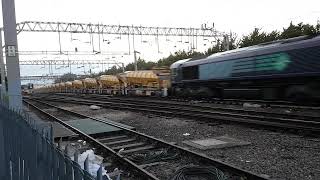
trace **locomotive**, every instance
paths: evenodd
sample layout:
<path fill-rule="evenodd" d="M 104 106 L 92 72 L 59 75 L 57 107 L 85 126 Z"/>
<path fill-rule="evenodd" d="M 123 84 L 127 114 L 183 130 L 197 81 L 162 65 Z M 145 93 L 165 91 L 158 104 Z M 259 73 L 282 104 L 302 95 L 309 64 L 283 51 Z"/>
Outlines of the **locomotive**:
<path fill-rule="evenodd" d="M 320 36 L 302 36 L 300 37 L 276 41 L 214 54 L 205 58 L 199 59 L 188 59 L 177 61 L 171 65 L 171 88 L 172 95 L 181 96 L 215 97 L 224 98 L 256 98 L 268 100 L 279 99 L 298 101 L 313 99 L 319 99 L 320 95 Z"/>

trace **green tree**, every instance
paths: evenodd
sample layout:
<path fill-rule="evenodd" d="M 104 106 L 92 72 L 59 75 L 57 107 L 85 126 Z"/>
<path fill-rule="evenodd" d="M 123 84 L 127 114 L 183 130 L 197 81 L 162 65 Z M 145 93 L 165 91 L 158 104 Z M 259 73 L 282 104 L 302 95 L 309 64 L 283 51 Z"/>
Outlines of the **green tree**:
<path fill-rule="evenodd" d="M 270 33 L 266 33 L 265 40 L 265 42 L 269 42 L 277 40 L 281 39 L 280 38 L 280 32 L 275 30 Z"/>
<path fill-rule="evenodd" d="M 281 34 L 277 31 L 272 31 L 271 33 L 261 32 L 260 33 L 261 29 L 257 28 L 256 28 L 248 35 L 243 37 L 240 42 L 239 46 L 242 47 L 246 47 L 255 45 L 268 42 L 277 40 L 280 38 L 279 34 Z"/>
<path fill-rule="evenodd" d="M 77 75 L 72 73 L 65 73 L 67 74 L 63 74 L 60 78 L 55 79 L 55 81 L 53 82 L 58 83 L 63 82 L 72 81 L 76 79 L 77 79 Z"/>
<path fill-rule="evenodd" d="M 173 54 L 170 54 L 168 57 L 158 60 L 157 65 L 158 67 L 162 67 L 164 66 L 168 67 L 173 63 L 179 60 L 191 58 L 199 57 L 204 55 L 204 53 L 199 52 L 195 51 L 191 52 L 182 51 L 178 51 Z"/>
<path fill-rule="evenodd" d="M 287 28 L 284 28 L 282 33 L 281 34 L 281 39 L 286 39 L 300 36 L 307 35 L 315 35 L 319 33 L 318 27 L 320 25 L 318 24 L 315 26 L 308 24 L 303 24 L 302 22 L 296 25 L 295 25 L 291 22 Z"/>
<path fill-rule="evenodd" d="M 137 61 L 137 64 L 138 70 L 151 70 L 155 65 L 156 67 L 156 63 L 154 62 L 149 61 L 147 62 L 144 60 L 139 58 Z M 129 63 L 125 68 L 126 71 L 133 71 L 134 69 L 134 61 L 133 63 Z"/>
<path fill-rule="evenodd" d="M 208 56 L 216 53 L 224 51 L 223 50 L 222 44 L 221 46 L 218 42 L 216 45 L 212 47 L 207 49 L 208 50 L 203 53 Z"/>
<path fill-rule="evenodd" d="M 110 75 L 114 75 L 122 72 L 123 71 L 122 68 L 118 68 L 117 66 L 112 66 L 112 67 L 108 69 L 103 72 L 99 73 L 98 76 L 107 74 Z"/>
<path fill-rule="evenodd" d="M 269 33 L 265 32 L 261 32 L 261 30 L 257 28 L 256 28 L 248 35 L 243 37 L 240 42 L 239 46 L 241 47 L 245 47 L 259 44 L 273 41 L 277 40 L 284 39 L 292 38 L 305 35 L 316 35 L 320 33 L 320 25 L 319 23 L 315 26 L 308 24 L 300 23 L 296 25 L 291 22 L 288 27 L 284 28 L 283 28 L 282 32 L 277 31 L 273 31 Z"/>

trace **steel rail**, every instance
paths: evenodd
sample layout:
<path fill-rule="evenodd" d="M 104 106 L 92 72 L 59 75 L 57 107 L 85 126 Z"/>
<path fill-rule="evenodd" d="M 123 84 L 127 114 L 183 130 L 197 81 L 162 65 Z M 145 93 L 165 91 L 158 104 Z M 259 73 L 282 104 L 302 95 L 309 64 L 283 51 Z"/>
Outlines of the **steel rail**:
<path fill-rule="evenodd" d="M 91 143 L 96 147 L 103 151 L 103 153 L 111 154 L 116 160 L 128 167 L 133 168 L 131 169 L 125 169 L 127 170 L 134 173 L 139 175 L 145 179 L 155 180 L 159 180 L 158 178 L 151 174 L 134 163 L 120 154 L 119 154 L 109 147 L 100 142 L 94 138 L 88 135 L 76 128 L 68 124 L 62 120 L 42 110 L 42 109 L 35 105 L 25 100 L 22 101 L 31 106 L 38 111 L 66 127 L 79 135 Z M 56 107 L 54 108 L 61 109 L 57 107 Z M 36 101 L 39 102 L 41 101 Z"/>
<path fill-rule="evenodd" d="M 318 103 L 305 104 L 302 104 L 302 105 L 296 102 L 288 101 L 274 100 L 276 101 L 268 100 L 264 100 L 236 99 L 224 99 L 214 98 L 210 98 L 206 100 L 200 99 L 190 98 L 192 99 L 186 98 L 188 99 L 173 97 L 168 97 L 169 100 L 180 100 L 184 101 L 197 100 L 204 101 L 209 103 L 220 104 L 235 104 L 252 103 L 261 104 L 269 107 L 286 108 L 301 109 L 305 109 L 320 110 L 320 107 L 318 106 L 313 106 L 315 105 L 319 105 L 319 101 Z"/>
<path fill-rule="evenodd" d="M 203 110 L 198 110 L 190 108 L 180 107 L 177 105 L 172 106 L 166 105 L 159 105 L 154 103 L 150 103 L 116 102 L 106 102 L 106 100 L 95 100 L 73 99 L 68 99 L 67 102 L 72 103 L 89 105 L 96 104 L 113 109 L 123 109 L 137 111 L 154 113 L 175 116 L 177 115 L 189 118 L 197 118 L 195 119 L 203 118 L 217 120 L 239 122 L 243 123 L 261 125 L 268 126 L 285 128 L 301 130 L 306 130 L 312 132 L 320 132 L 320 122 L 318 121 L 287 118 L 275 117 L 256 115 L 241 114 L 224 112 L 219 112 Z M 51 99 L 49 100 L 59 101 L 59 99 Z M 66 101 L 66 99 L 60 99 L 60 101 Z"/>
<path fill-rule="evenodd" d="M 303 115 L 274 112 L 269 112 L 260 110 L 246 109 L 237 108 L 223 107 L 216 107 L 205 105 L 186 104 L 175 102 L 162 101 L 158 100 L 160 101 L 156 101 L 157 104 L 168 105 L 175 105 L 183 107 L 198 108 L 211 110 L 226 111 L 231 112 L 229 111 L 240 113 L 256 114 L 259 113 L 259 115 L 268 116 L 272 116 L 296 119 L 307 120 L 311 120 L 320 119 L 320 117 L 318 116 Z M 139 99 L 134 99 L 111 97 L 107 97 L 99 95 L 93 95 L 95 96 L 89 95 L 92 97 L 88 97 L 88 95 L 82 95 L 81 98 L 83 98 L 90 99 L 88 98 L 102 99 L 110 101 L 116 100 L 115 101 L 129 102 L 136 103 L 134 102 L 149 103 L 154 103 L 156 102 L 154 101 Z"/>
<path fill-rule="evenodd" d="M 319 102 L 315 102 L 308 104 L 300 104 L 296 102 L 280 100 L 274 100 L 276 101 L 271 100 L 267 100 L 241 99 L 230 99 L 210 98 L 193 98 L 195 97 L 188 98 L 172 96 L 167 96 L 169 97 L 160 97 L 162 98 L 156 97 L 138 97 L 142 99 L 155 100 L 164 100 L 180 102 L 186 102 L 194 100 L 197 101 L 202 101 L 207 103 L 218 104 L 229 104 L 233 105 L 235 104 L 237 105 L 245 103 L 254 103 L 259 104 L 264 106 L 282 108 L 304 109 L 319 110 L 320 110 Z M 60 93 L 55 93 L 58 94 Z"/>

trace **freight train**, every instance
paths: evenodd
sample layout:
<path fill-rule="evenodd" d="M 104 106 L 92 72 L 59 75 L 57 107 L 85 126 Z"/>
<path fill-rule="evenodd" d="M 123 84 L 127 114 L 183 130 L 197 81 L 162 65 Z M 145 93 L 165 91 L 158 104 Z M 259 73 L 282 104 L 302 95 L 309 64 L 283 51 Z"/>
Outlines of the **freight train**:
<path fill-rule="evenodd" d="M 150 96 L 167 96 L 170 85 L 170 69 L 158 68 L 157 69 L 141 71 L 129 71 L 115 75 L 103 75 L 96 78 L 85 78 L 85 79 L 63 82 L 45 86 L 37 89 L 33 92 L 38 93 L 49 93 L 53 92 L 66 93 L 86 93 L 118 95 L 127 95 Z"/>
<path fill-rule="evenodd" d="M 116 76 L 107 75 L 94 79 L 88 79 L 61 84 L 52 85 L 44 89 L 48 90 L 63 91 L 72 91 L 90 93 L 117 94 L 144 95 L 150 96 L 155 95 L 160 95 L 165 96 L 168 89 L 171 96 L 232 98 L 277 99 L 282 99 L 298 101 L 313 99 L 319 99 L 320 95 L 320 36 L 303 36 L 300 37 L 276 41 L 214 54 L 210 56 L 196 59 L 186 59 L 175 62 L 171 65 L 169 74 L 166 72 L 164 77 L 161 73 L 153 71 L 142 71 L 121 73 Z"/>

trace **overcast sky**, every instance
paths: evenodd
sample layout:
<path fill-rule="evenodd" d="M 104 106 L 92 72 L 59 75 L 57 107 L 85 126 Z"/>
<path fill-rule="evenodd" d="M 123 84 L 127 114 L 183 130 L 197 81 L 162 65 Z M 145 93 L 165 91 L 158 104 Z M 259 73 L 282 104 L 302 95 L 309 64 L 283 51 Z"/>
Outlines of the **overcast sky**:
<path fill-rule="evenodd" d="M 108 24 L 126 24 L 158 26 L 168 26 L 199 27 L 202 22 L 215 22 L 217 29 L 227 31 L 231 30 L 239 34 L 246 33 L 255 27 L 260 27 L 267 30 L 276 28 L 277 29 L 287 25 L 291 21 L 302 21 L 310 23 L 315 23 L 320 16 L 320 0 L 228 0 L 159 0 L 157 1 L 151 0 L 58 0 L 16 0 L 16 6 L 17 22 L 28 20 L 83 22 L 102 22 Z"/>
<path fill-rule="evenodd" d="M 240 36 L 248 33 L 256 27 L 261 28 L 266 31 L 270 31 L 276 29 L 280 30 L 292 21 L 295 23 L 300 22 L 315 24 L 320 20 L 320 1 L 318 0 L 249 0 L 186 0 L 123 0 L 15 0 L 17 22 L 26 21 L 51 21 L 74 22 L 132 25 L 157 26 L 184 27 L 196 27 L 200 28 L 201 24 L 206 23 L 210 24 L 215 23 L 215 28 L 219 31 L 231 31 L 236 33 Z M 19 44 L 19 50 L 35 50 L 58 49 L 57 44 L 57 34 L 50 35 L 44 34 L 25 33 L 18 36 Z M 140 55 L 149 60 L 156 60 L 161 57 L 166 56 L 176 50 L 171 48 L 177 45 L 172 44 L 168 45 L 164 43 L 160 43 L 160 50 L 164 52 L 159 54 L 156 50 L 154 41 L 145 37 L 149 42 L 150 49 L 137 45 L 139 50 L 144 52 Z M 70 34 L 63 36 L 63 47 L 69 50 L 75 47 L 79 47 L 86 46 L 80 43 L 70 42 Z M 116 51 L 127 51 L 127 45 L 109 45 L 109 49 Z M 128 57 L 125 61 L 132 62 L 132 57 Z M 77 38 L 89 38 L 88 35 L 80 36 Z M 90 47 L 84 47 L 83 49 L 93 49 Z"/>

